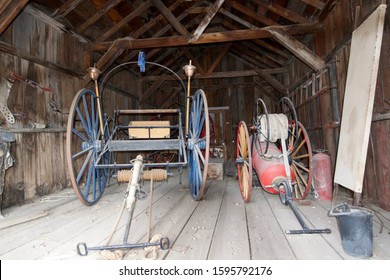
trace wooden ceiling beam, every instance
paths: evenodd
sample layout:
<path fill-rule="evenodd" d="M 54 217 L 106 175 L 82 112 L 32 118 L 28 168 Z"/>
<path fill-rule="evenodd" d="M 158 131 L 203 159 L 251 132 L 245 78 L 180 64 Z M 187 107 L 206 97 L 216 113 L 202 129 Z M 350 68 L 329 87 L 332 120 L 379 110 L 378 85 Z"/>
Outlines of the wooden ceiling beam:
<path fill-rule="evenodd" d="M 305 3 L 319 10 L 323 10 L 326 4 L 326 3 L 323 2 L 319 0 L 300 0 L 300 1 Z"/>
<path fill-rule="evenodd" d="M 325 62 L 313 52 L 299 41 L 289 34 L 283 30 L 277 27 L 270 28 L 266 28 L 272 33 L 274 39 L 284 46 L 300 60 L 306 64 L 313 69 L 318 71 L 325 67 Z"/>
<path fill-rule="evenodd" d="M 193 43 L 197 41 L 214 17 L 224 2 L 226 0 L 217 0 L 209 9 L 208 13 L 206 14 L 201 22 L 197 28 L 192 34 L 189 40 L 189 43 Z"/>
<path fill-rule="evenodd" d="M 124 0 L 112 0 L 108 2 L 91 17 L 77 28 L 76 31 L 76 33 L 80 34 L 82 33 L 96 22 L 105 14 L 111 9 L 118 5 L 119 3 L 123 1 Z"/>
<path fill-rule="evenodd" d="M 220 63 L 225 56 L 226 54 L 230 49 L 233 44 L 234 43 L 227 43 L 224 48 L 217 58 L 215 59 L 213 63 L 208 70 L 207 73 L 208 74 L 212 73 L 215 69 Z"/>
<path fill-rule="evenodd" d="M 285 96 L 286 95 L 282 94 L 278 91 L 273 91 L 269 88 L 265 86 L 264 85 L 261 81 L 255 81 L 254 84 L 255 88 L 257 88 L 261 91 L 265 91 L 266 95 L 273 99 L 277 104 L 281 98 Z M 273 88 L 272 86 L 271 88 Z"/>
<path fill-rule="evenodd" d="M 105 40 L 109 38 L 119 30 L 126 24 L 147 10 L 151 5 L 150 1 L 146 0 L 140 5 L 132 12 L 121 20 L 121 21 L 117 23 L 110 29 L 101 36 L 95 40 L 97 41 L 95 42 L 100 42 Z"/>
<path fill-rule="evenodd" d="M 328 0 L 324 7 L 321 11 L 321 13 L 318 18 L 319 22 L 322 22 L 327 16 L 331 11 L 335 5 L 337 0 Z"/>
<path fill-rule="evenodd" d="M 25 7 L 28 2 L 28 0 L 4 0 L 6 1 L 1 1 L 0 6 L 0 35 L 2 34 L 11 23 L 17 16 L 21 10 Z"/>
<path fill-rule="evenodd" d="M 283 96 L 287 96 L 288 92 L 288 88 L 283 85 L 277 80 L 269 74 L 260 69 L 254 71 L 262 78 L 276 90 L 282 94 Z"/>
<path fill-rule="evenodd" d="M 257 28 L 259 27 L 233 14 L 225 9 L 221 8 L 220 11 L 220 13 L 224 15 L 234 21 L 238 23 L 247 28 L 252 29 Z M 225 26 L 230 24 L 226 21 L 224 21 Z M 233 29 L 235 28 L 230 28 Z"/>
<path fill-rule="evenodd" d="M 184 37 L 186 38 L 190 38 L 191 35 L 190 34 L 187 30 L 177 19 L 172 13 L 165 5 L 161 0 L 150 0 L 153 5 L 161 12 L 168 21 L 175 29 L 176 31 Z"/>
<path fill-rule="evenodd" d="M 251 40 L 265 38 L 270 38 L 274 35 L 266 28 L 258 28 L 256 29 L 238 30 L 222 32 L 206 33 L 201 35 L 194 45 L 202 44 L 217 43 L 229 42 L 245 40 Z M 189 45 L 187 38 L 182 36 L 176 36 L 172 37 L 165 37 L 141 39 L 122 38 L 117 40 L 122 40 L 125 42 L 124 47 L 127 49 L 138 49 L 170 47 Z M 322 30 L 323 26 L 317 23 L 312 23 L 308 24 L 296 24 L 278 27 L 279 29 L 291 35 L 298 35 L 307 34 Z M 87 50 L 92 51 L 106 51 L 112 44 L 112 42 L 95 42 L 87 45 Z"/>
<path fill-rule="evenodd" d="M 151 98 L 151 97 L 161 86 L 167 79 L 167 75 L 165 74 L 163 75 L 161 75 L 159 79 L 155 81 L 154 82 L 148 89 L 145 93 L 142 94 L 142 96 L 140 100 L 140 105 L 143 105 L 145 102 L 146 101 Z"/>
<path fill-rule="evenodd" d="M 254 40 L 254 43 L 273 53 L 274 53 L 283 58 L 286 59 L 288 58 L 288 53 L 285 52 L 285 51 L 280 48 L 278 48 L 262 40 Z"/>
<path fill-rule="evenodd" d="M 262 54 L 258 53 L 247 46 L 248 45 L 241 44 L 239 48 L 235 48 L 235 49 L 231 51 L 238 56 L 240 56 L 247 61 L 256 62 L 260 69 L 261 68 L 272 68 L 277 67 L 282 65 L 280 63 L 276 63 L 272 60 L 267 57 L 263 56 Z"/>
<path fill-rule="evenodd" d="M 256 0 L 254 0 L 254 2 L 265 9 L 267 9 L 280 16 L 294 23 L 308 23 L 309 21 L 304 17 L 276 3 L 272 2 L 268 4 L 265 4 L 264 1 Z"/>
<path fill-rule="evenodd" d="M 150 28 L 159 21 L 163 19 L 163 15 L 161 13 L 159 16 L 155 17 L 156 18 L 150 21 L 141 28 L 133 33 L 132 35 L 131 33 L 131 37 L 135 39 L 142 35 L 142 34 L 148 30 L 143 27 L 147 27 Z M 168 24 L 166 26 L 160 29 L 157 33 L 152 36 L 154 37 L 159 37 L 171 29 L 172 25 Z M 178 0 L 168 8 L 170 9 L 168 10 L 172 11 L 177 8 L 181 4 L 183 0 Z M 124 61 L 128 61 L 139 52 L 136 50 L 127 55 L 124 59 Z M 181 14 L 176 20 L 180 21 L 190 14 L 186 11 Z M 197 7 L 200 3 L 200 2 L 196 3 L 195 3 L 193 7 Z M 154 24 L 150 25 L 149 25 L 152 21 L 153 23 Z M 154 20 L 158 19 L 158 21 Z"/>
<path fill-rule="evenodd" d="M 202 75 L 206 74 L 205 73 L 205 72 L 201 66 L 198 62 L 194 57 L 190 51 L 188 51 L 188 49 L 184 47 L 180 47 L 180 49 L 185 56 L 186 56 L 188 60 L 191 60 L 193 65 L 195 66 L 197 71 Z"/>
<path fill-rule="evenodd" d="M 107 68 L 111 66 L 123 52 L 125 50 L 122 46 L 123 42 L 121 41 L 114 41 L 114 42 L 110 48 L 99 60 L 96 64 L 95 67 L 101 71 L 103 73 L 105 72 Z M 84 86 L 87 86 L 90 82 L 91 80 L 88 74 L 84 77 Z"/>
<path fill-rule="evenodd" d="M 258 76 L 259 74 L 254 70 L 244 70 L 240 71 L 234 71 L 220 72 L 216 72 L 210 73 L 204 76 L 197 72 L 195 72 L 193 79 L 211 79 L 232 78 L 247 77 L 254 76 Z M 283 68 L 262 69 L 263 73 L 267 75 L 282 74 L 284 74 L 288 72 L 286 68 L 282 67 Z M 138 79 L 145 81 L 151 81 L 158 80 L 160 76 L 144 76 L 146 77 L 141 77 Z M 175 80 L 175 77 L 169 76 L 165 79 L 170 80 Z M 182 77 L 183 79 L 187 79 L 186 78 L 183 73 Z"/>
<path fill-rule="evenodd" d="M 59 18 L 64 17 L 78 6 L 84 0 L 69 0 L 65 2 L 53 13 L 52 17 L 57 18 Z"/>
<path fill-rule="evenodd" d="M 233 8 L 241 12 L 255 20 L 267 26 L 274 26 L 279 25 L 278 23 L 263 15 L 254 11 L 254 10 L 239 3 L 240 2 L 232 1 L 231 4 L 232 8 Z"/>
<path fill-rule="evenodd" d="M 253 40 L 254 43 L 259 46 L 278 55 L 285 59 L 289 58 L 288 57 L 288 53 L 286 53 L 283 49 L 275 47 L 267 43 L 263 40 L 257 39 L 259 40 Z M 231 29 L 232 30 L 234 30 L 239 29 L 235 25 L 229 22 L 224 22 L 224 25 Z M 245 27 L 252 28 L 254 28 L 252 27 L 248 26 Z M 248 23 L 249 25 L 251 24 L 249 23 Z M 255 28 L 257 28 L 258 27 L 254 27 Z"/>
<path fill-rule="evenodd" d="M 1 2 L 0 5 L 0 14 L 2 14 L 9 5 L 10 4 L 12 0 L 5 0 Z"/>
<path fill-rule="evenodd" d="M 161 14 L 160 14 L 156 17 L 155 17 L 149 21 L 140 28 L 134 32 L 130 35 L 133 38 L 137 38 L 139 37 L 155 25 L 163 19 L 165 17 Z M 180 6 L 183 1 L 184 0 L 179 0 L 177 1 L 176 1 L 168 8 L 170 12 L 172 12 L 177 8 Z M 179 18 L 178 19 L 180 22 Z"/>

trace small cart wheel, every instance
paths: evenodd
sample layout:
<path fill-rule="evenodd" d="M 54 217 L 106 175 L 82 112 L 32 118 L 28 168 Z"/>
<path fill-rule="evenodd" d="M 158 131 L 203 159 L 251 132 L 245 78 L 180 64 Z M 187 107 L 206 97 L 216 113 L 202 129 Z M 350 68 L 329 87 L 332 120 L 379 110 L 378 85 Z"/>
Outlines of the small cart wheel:
<path fill-rule="evenodd" d="M 90 206 L 96 203 L 102 195 L 108 182 L 108 170 L 105 168 L 98 168 L 98 164 L 107 164 L 109 159 L 107 152 L 100 156 L 103 145 L 101 137 L 101 132 L 99 128 L 99 122 L 97 104 L 97 97 L 94 92 L 88 89 L 82 89 L 76 95 L 71 105 L 68 120 L 66 136 L 66 157 L 71 183 L 80 201 L 86 206 Z"/>
<path fill-rule="evenodd" d="M 208 165 L 209 158 L 210 136 L 209 117 L 207 101 L 204 91 L 199 89 L 195 93 L 192 98 L 191 108 L 189 120 L 189 125 L 187 149 L 188 161 L 188 174 L 191 194 L 194 200 L 199 200 L 202 198 L 206 184 Z M 201 132 L 204 127 L 204 134 L 201 138 Z"/>
<path fill-rule="evenodd" d="M 243 199 L 245 203 L 249 203 L 252 190 L 252 162 L 251 147 L 249 135 L 247 127 L 245 121 L 240 121 L 237 132 L 236 146 L 237 160 L 236 158 L 237 170 L 240 191 Z"/>
<path fill-rule="evenodd" d="M 310 140 L 307 132 L 303 125 L 298 121 L 297 139 L 294 138 L 292 143 L 290 144 L 294 147 L 296 147 L 289 156 L 291 164 L 290 165 L 295 177 L 295 183 L 293 187 L 292 193 L 294 200 L 301 200 L 305 199 L 309 192 L 312 182 L 312 150 Z"/>

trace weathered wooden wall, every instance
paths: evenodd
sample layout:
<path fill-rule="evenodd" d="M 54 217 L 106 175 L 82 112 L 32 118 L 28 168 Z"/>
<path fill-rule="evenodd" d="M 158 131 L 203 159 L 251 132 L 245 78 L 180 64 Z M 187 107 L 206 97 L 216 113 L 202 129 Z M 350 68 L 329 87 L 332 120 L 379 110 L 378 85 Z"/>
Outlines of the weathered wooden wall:
<path fill-rule="evenodd" d="M 86 72 L 83 62 L 83 40 L 68 33 L 58 24 L 33 9 L 29 7 L 21 13 L 0 38 L 0 75 L 6 78 L 13 72 L 37 83 L 43 87 L 51 88 L 54 93 L 55 103 L 60 112 L 53 110 L 48 104 L 52 97 L 50 93 L 31 86 L 21 81 L 16 81 L 8 99 L 8 106 L 17 119 L 15 125 L 8 124 L 1 115 L 0 120 L 0 129 L 15 133 L 16 140 L 11 147 L 11 154 L 15 161 L 13 166 L 6 171 L 5 189 L 3 197 L 3 207 L 23 203 L 37 196 L 42 196 L 70 186 L 65 157 L 65 138 L 68 113 L 74 96 L 84 85 L 83 77 Z M 118 104 L 125 106 L 133 106 L 134 98 L 127 96 L 129 79 L 114 77 L 118 89 L 108 89 L 103 101 L 108 112 L 112 112 L 112 108 Z M 38 129 L 37 125 L 46 125 L 45 129 Z"/>
<path fill-rule="evenodd" d="M 311 42 L 311 49 L 317 49 L 318 54 L 325 60 L 328 66 L 317 74 L 296 59 L 290 66 L 290 77 L 292 81 L 290 88 L 290 95 L 298 107 L 299 118 L 308 130 L 314 149 L 326 149 L 331 157 L 332 165 L 334 170 L 337 151 L 338 135 L 343 104 L 349 58 L 352 32 L 382 1 L 337 1 L 334 8 L 324 23 L 324 33 Z M 390 130 L 389 112 L 390 106 L 390 82 L 388 78 L 390 74 L 390 53 L 388 48 L 390 41 L 389 14 L 387 10 L 380 64 L 369 145 L 366 165 L 363 198 L 377 204 L 384 209 L 390 210 L 390 142 L 388 137 Z"/>

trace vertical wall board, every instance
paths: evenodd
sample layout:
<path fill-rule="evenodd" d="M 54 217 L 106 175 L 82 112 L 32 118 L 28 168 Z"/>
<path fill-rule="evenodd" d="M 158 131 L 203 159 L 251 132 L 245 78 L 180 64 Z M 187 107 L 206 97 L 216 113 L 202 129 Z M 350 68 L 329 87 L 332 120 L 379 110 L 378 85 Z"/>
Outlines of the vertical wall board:
<path fill-rule="evenodd" d="M 374 148 L 374 157 L 375 165 L 377 169 L 376 173 L 378 177 L 377 181 L 372 182 L 366 187 L 371 188 L 376 188 L 378 195 L 378 202 L 380 207 L 387 210 L 390 210 L 390 200 L 388 199 L 390 196 L 390 146 L 389 142 L 390 128 L 390 120 L 385 121 L 373 123 L 373 132 L 372 130 L 373 139 L 375 139 Z"/>
<path fill-rule="evenodd" d="M 357 29 L 353 32 L 350 60 L 349 62 L 345 97 L 344 102 L 338 151 L 336 163 L 335 182 L 358 193 L 362 193 L 362 188 L 367 149 L 372 112 L 378 68 L 386 6 L 383 4 Z"/>

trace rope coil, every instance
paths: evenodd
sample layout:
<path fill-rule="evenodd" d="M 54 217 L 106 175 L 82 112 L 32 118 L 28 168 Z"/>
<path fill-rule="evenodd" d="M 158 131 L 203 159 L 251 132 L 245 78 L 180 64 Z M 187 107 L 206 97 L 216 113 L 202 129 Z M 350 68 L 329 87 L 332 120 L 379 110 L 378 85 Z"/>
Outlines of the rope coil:
<path fill-rule="evenodd" d="M 144 171 L 142 175 L 144 180 L 151 180 L 153 177 L 153 181 L 159 181 L 157 182 L 166 181 L 168 177 L 167 171 L 163 169 L 153 169 L 151 170 Z M 117 174 L 117 182 L 120 183 L 128 182 L 131 180 L 133 172 L 132 170 L 119 170 Z"/>

